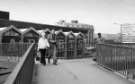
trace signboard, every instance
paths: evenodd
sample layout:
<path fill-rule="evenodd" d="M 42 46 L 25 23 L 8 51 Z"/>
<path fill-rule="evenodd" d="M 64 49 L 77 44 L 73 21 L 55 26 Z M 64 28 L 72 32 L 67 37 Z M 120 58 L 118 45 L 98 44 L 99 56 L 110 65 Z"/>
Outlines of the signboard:
<path fill-rule="evenodd" d="M 122 24 L 121 27 L 122 41 L 123 42 L 135 42 L 135 24 Z"/>

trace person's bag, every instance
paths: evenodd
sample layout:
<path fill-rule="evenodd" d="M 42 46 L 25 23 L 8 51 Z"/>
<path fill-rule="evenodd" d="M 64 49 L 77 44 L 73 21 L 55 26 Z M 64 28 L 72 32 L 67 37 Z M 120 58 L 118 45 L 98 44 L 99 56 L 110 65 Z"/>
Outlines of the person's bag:
<path fill-rule="evenodd" d="M 40 53 L 38 50 L 37 53 L 36 60 L 39 61 L 40 61 L 40 56 L 41 58 Z"/>

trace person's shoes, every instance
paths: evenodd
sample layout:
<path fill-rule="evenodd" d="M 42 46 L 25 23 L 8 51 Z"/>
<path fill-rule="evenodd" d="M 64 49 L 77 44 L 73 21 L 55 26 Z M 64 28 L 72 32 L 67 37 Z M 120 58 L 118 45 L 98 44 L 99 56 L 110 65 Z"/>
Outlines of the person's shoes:
<path fill-rule="evenodd" d="M 41 63 L 45 66 L 47 64 L 45 63 Z"/>
<path fill-rule="evenodd" d="M 45 62 L 43 65 L 46 66 Z"/>
<path fill-rule="evenodd" d="M 57 60 L 54 60 L 53 63 L 55 65 L 57 65 Z"/>
<path fill-rule="evenodd" d="M 53 65 L 57 65 L 57 63 L 53 63 Z"/>
<path fill-rule="evenodd" d="M 44 62 L 40 62 L 41 64 L 45 66 L 47 64 Z"/>

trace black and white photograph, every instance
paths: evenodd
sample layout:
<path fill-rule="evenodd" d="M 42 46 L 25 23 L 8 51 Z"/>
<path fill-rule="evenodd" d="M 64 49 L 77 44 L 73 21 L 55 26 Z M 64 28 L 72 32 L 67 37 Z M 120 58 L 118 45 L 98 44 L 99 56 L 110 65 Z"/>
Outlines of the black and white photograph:
<path fill-rule="evenodd" d="M 135 0 L 0 0 L 0 84 L 135 84 L 135 20 Z"/>

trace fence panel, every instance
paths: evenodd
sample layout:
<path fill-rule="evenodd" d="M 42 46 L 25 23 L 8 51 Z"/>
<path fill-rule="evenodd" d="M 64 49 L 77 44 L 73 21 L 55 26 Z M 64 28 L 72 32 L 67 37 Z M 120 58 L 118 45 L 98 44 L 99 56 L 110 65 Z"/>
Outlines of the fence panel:
<path fill-rule="evenodd" d="M 65 49 L 66 45 L 66 37 L 63 32 L 59 32 L 56 36 L 57 46 L 57 53 L 56 54 L 58 58 L 65 58 L 65 51 L 66 47 Z"/>
<path fill-rule="evenodd" d="M 13 57 L 18 56 L 19 57 L 23 55 L 24 53 L 24 51 L 25 53 L 28 48 L 30 44 L 26 43 L 17 43 L 13 44 L 7 43 L 1 43 L 0 46 L 0 56 L 15 56 Z"/>
<path fill-rule="evenodd" d="M 5 82 L 4 84 L 31 84 L 33 75 L 34 61 L 34 54 L 35 50 L 34 52 L 35 48 L 34 50 L 34 44 L 32 44 L 27 50 L 25 54 L 23 56 L 21 60 L 17 65 L 13 71 L 9 76 Z"/>
<path fill-rule="evenodd" d="M 67 50 L 67 58 L 69 59 L 73 59 L 75 54 L 75 37 L 73 35 L 71 38 L 69 37 L 68 36 L 66 44 Z"/>
<path fill-rule="evenodd" d="M 135 45 L 133 44 L 118 44 L 120 45 L 116 44 L 118 45 L 106 44 L 97 44 L 96 46 L 97 50 L 97 54 L 96 59 L 97 57 L 97 63 L 99 63 L 99 64 L 104 66 L 114 71 L 116 71 L 127 77 L 130 75 L 132 75 L 132 78 L 135 78 L 135 65 L 134 67 L 135 63 L 135 47 L 134 49 L 132 45 Z"/>

